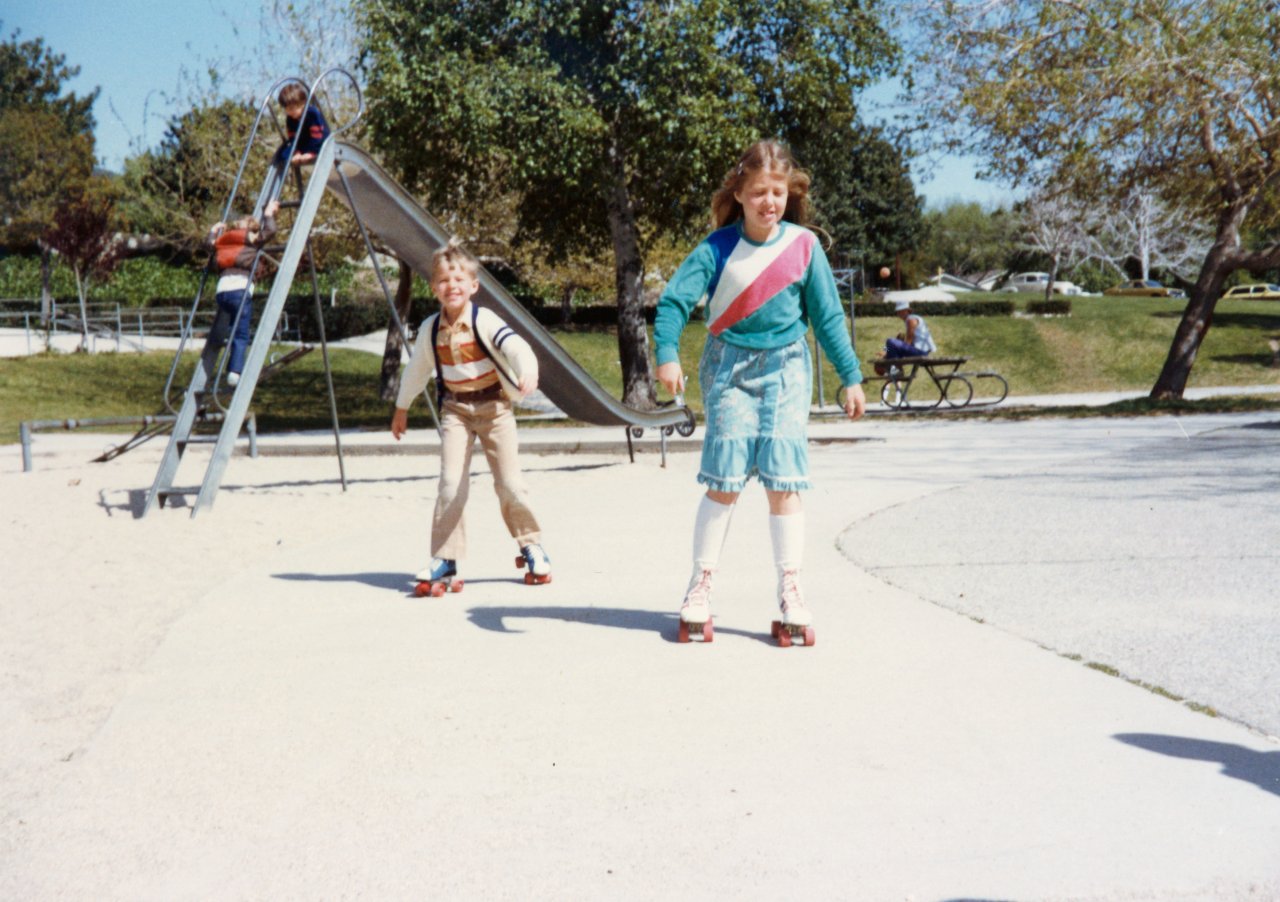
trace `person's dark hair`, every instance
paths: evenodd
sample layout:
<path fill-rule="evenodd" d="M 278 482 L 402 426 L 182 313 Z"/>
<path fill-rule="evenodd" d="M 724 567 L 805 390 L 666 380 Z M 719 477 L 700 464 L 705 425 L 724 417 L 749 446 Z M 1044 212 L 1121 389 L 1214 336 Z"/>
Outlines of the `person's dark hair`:
<path fill-rule="evenodd" d="M 810 207 L 808 196 L 810 176 L 798 167 L 789 150 L 776 140 L 763 140 L 751 146 L 724 178 L 721 188 L 712 197 L 712 222 L 714 228 L 719 228 L 743 218 L 743 208 L 734 196 L 757 172 L 766 171 L 782 174 L 787 177 L 788 195 L 786 209 L 782 218 L 800 225 L 807 225 L 810 218 Z"/>
<path fill-rule="evenodd" d="M 290 82 L 281 89 L 278 95 L 278 101 L 283 106 L 291 106 L 297 104 L 305 103 L 308 96 L 308 91 L 303 85 L 297 82 Z"/>

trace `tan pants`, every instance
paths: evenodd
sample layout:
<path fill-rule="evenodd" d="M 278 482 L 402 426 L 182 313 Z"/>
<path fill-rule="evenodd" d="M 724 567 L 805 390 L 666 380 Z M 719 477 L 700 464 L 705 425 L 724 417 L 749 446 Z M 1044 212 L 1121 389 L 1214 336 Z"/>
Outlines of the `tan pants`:
<path fill-rule="evenodd" d="M 455 560 L 463 558 L 466 552 L 464 510 L 469 494 L 471 461 L 475 437 L 479 438 L 492 474 L 502 516 L 510 533 L 520 547 L 541 541 L 540 528 L 528 504 L 528 496 L 519 463 L 516 424 L 511 402 L 501 399 L 473 403 L 445 400 L 441 410 L 441 471 L 432 527 L 432 556 Z"/>

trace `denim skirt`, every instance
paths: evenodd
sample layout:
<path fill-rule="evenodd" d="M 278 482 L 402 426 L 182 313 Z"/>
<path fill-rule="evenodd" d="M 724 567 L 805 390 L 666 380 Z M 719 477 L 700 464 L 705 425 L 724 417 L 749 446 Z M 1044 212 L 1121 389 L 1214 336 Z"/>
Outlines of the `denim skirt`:
<path fill-rule="evenodd" d="M 760 350 L 739 348 L 709 335 L 699 366 L 706 427 L 698 482 L 716 491 L 739 493 L 754 474 L 768 491 L 796 491 L 808 488 L 807 426 L 812 394 L 812 366 L 810 350 L 804 337 L 781 348 Z"/>

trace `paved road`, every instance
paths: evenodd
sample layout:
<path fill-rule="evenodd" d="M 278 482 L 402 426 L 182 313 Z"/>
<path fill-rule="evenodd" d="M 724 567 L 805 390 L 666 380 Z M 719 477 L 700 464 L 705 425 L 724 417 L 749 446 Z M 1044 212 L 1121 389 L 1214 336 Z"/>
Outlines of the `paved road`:
<path fill-rule="evenodd" d="M 1280 416 L 1160 419 L 1106 431 L 1093 424 L 1080 431 L 1094 439 L 1087 453 L 1062 460 L 1047 454 L 1043 462 L 1024 468 L 990 468 L 974 482 L 883 510 L 852 525 L 839 541 L 848 558 L 878 577 L 913 594 L 1040 644 L 1205 706 L 1270 735 L 1280 737 L 1280 477 Z M 989 441 L 1023 442 L 1020 429 L 992 427 L 980 453 L 993 455 Z M 958 455 L 972 455 L 952 439 L 939 436 Z"/>
<path fill-rule="evenodd" d="M 1253 729 L 1280 692 L 1270 660 L 1239 654 L 1218 672 L 1184 667 L 1183 658 L 1273 648 L 1280 615 L 1264 603 L 1277 575 L 1263 540 L 1276 526 L 1275 415 L 957 424 L 887 418 L 852 426 L 815 426 L 805 582 L 818 616 L 818 645 L 781 651 L 769 641 L 772 581 L 763 497 L 748 491 L 735 517 L 716 591 L 717 635 L 713 646 L 675 644 L 674 611 L 686 577 L 696 455 L 626 456 L 556 452 L 559 430 L 526 430 L 528 473 L 557 573 L 545 588 L 518 582 L 482 472 L 468 513 L 475 542 L 464 593 L 426 601 L 407 596 L 406 574 L 419 565 L 435 474 L 429 457 L 362 456 L 349 462 L 350 492 L 339 493 L 329 461 L 292 457 L 236 458 L 215 509 L 193 521 L 178 509 L 131 521 L 159 450 L 94 468 L 70 452 L 38 458 L 36 473 L 17 473 L 16 448 L 5 449 L 3 491 L 12 575 L 43 567 L 21 545 L 44 548 L 67 528 L 40 518 L 40 498 L 85 498 L 74 519 L 95 529 L 50 579 L 65 588 L 68 569 L 91 573 L 94 593 L 36 592 L 8 611 L 0 652 L 21 691 L 2 699 L 13 739 L 7 740 L 0 839 L 2 898 L 943 899 L 1280 899 L 1280 742 Z M 1221 719 L 1085 665 L 1091 660 L 1233 714 Z M 65 678 L 88 653 L 107 655 L 118 645 L 131 657 L 84 686 Z M 141 579 L 160 603 L 152 613 L 127 603 Z M 158 561 L 216 566 L 204 582 Z M 1132 534 L 1154 527 L 1165 540 L 1158 554 Z M 47 437 L 45 447 L 74 448 L 75 436 Z M 1257 540 L 1238 535 L 1243 521 L 1260 526 Z M 1149 589 L 1173 569 L 1180 581 Z"/>

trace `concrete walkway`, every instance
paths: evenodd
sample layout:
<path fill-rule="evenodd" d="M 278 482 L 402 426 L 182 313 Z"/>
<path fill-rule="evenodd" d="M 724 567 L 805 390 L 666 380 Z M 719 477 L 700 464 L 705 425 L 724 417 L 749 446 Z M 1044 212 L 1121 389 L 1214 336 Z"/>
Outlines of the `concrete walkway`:
<path fill-rule="evenodd" d="M 456 899 L 1280 899 L 1280 679 L 1278 417 L 1259 414 L 1146 419 L 952 423 L 892 417 L 814 427 L 805 584 L 817 617 L 817 645 L 782 651 L 769 640 L 773 580 L 763 495 L 754 489 L 741 499 L 718 579 L 714 644 L 677 645 L 674 613 L 687 576 L 697 454 L 673 450 L 664 470 L 649 438 L 632 465 L 618 436 L 605 454 L 591 430 L 523 429 L 529 480 L 556 573 L 548 587 L 521 585 L 483 471 L 475 478 L 464 592 L 426 601 L 410 596 L 407 575 L 423 563 L 436 464 L 428 458 L 382 455 L 383 435 L 348 436 L 350 490 L 340 492 L 334 461 L 313 455 L 234 459 L 215 508 L 194 520 L 173 509 L 134 519 L 162 448 L 145 447 L 109 465 L 85 465 L 104 438 L 70 434 L 41 437 L 36 472 L 22 475 L 16 446 L 0 452 L 0 505 L 7 521 L 1 561 L 12 588 L 0 620 L 6 738 L 0 741 L 0 898 L 29 899 L 451 898 Z M 425 451 L 430 434 L 405 439 Z"/>

